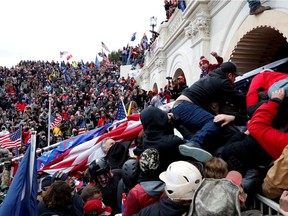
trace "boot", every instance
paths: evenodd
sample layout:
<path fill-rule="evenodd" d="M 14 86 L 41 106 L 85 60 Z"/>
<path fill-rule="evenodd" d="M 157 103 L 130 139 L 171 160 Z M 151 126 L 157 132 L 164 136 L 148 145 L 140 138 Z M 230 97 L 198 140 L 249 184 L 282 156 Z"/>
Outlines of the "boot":
<path fill-rule="evenodd" d="M 258 7 L 253 11 L 254 10 L 250 10 L 250 15 L 257 15 L 265 11 L 265 10 L 269 10 L 272 8 L 269 6 L 262 6 L 262 5 Z"/>
<path fill-rule="evenodd" d="M 204 162 L 210 160 L 212 157 L 212 155 L 208 152 L 202 149 L 200 145 L 195 143 L 186 143 L 179 146 L 179 150 L 182 155 L 191 157 L 201 162 Z"/>

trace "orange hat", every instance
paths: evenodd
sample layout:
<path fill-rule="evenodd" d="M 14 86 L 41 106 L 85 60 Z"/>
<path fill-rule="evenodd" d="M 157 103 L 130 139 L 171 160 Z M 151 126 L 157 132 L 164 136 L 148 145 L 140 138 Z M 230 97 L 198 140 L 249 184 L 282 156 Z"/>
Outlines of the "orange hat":
<path fill-rule="evenodd" d="M 152 91 L 153 93 L 157 93 L 158 91 L 158 90 L 154 88 Z"/>

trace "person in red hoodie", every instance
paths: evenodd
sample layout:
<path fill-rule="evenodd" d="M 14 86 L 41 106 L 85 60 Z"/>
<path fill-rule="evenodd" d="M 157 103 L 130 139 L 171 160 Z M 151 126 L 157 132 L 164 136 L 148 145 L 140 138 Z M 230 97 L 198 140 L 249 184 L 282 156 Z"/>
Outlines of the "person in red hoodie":
<path fill-rule="evenodd" d="M 27 145 L 28 142 L 31 137 L 31 135 L 30 130 L 28 125 L 24 125 L 23 127 L 22 134 L 22 139 L 24 144 Z"/>
<path fill-rule="evenodd" d="M 217 64 L 210 64 L 210 63 L 207 58 L 206 58 L 203 56 L 200 57 L 199 66 L 201 70 L 200 79 L 204 77 L 210 72 L 214 70 L 220 66 L 223 62 L 223 58 L 219 56 L 218 56 L 217 52 L 211 52 L 210 54 L 214 57 L 216 58 L 217 62 Z"/>
<path fill-rule="evenodd" d="M 159 153 L 157 149 L 151 148 L 147 148 L 140 156 L 139 162 L 140 170 L 140 179 L 138 184 L 136 185 L 129 191 L 126 202 L 126 206 L 121 216 L 131 216 L 137 213 L 142 209 L 146 207 L 151 204 L 158 202 L 164 193 L 164 186 L 165 186 L 164 182 L 160 181 L 159 176 L 160 171 L 159 170 L 160 164 Z"/>
<path fill-rule="evenodd" d="M 288 143 L 288 134 L 272 127 L 273 121 L 278 112 L 280 106 L 285 97 L 285 92 L 284 88 L 279 89 L 273 92 L 271 98 L 268 102 L 261 105 L 255 112 L 250 122 L 249 121 L 248 129 L 250 133 L 259 143 L 267 152 L 270 156 L 271 155 L 276 161 L 282 153 L 284 149 Z"/>
<path fill-rule="evenodd" d="M 272 91 L 271 98 L 268 102 L 261 105 L 255 112 L 248 127 L 250 133 L 259 143 L 273 158 L 275 160 L 272 167 L 268 171 L 262 185 L 262 191 L 265 196 L 272 199 L 276 199 L 280 197 L 282 192 L 288 189 L 287 184 L 288 175 L 287 168 L 288 162 L 287 158 L 288 152 L 288 133 L 272 127 L 273 120 L 278 113 L 283 104 L 285 98 L 285 93 L 287 96 L 287 83 L 285 89 L 281 88 L 275 91 Z M 287 113 L 287 107 L 286 109 L 286 115 Z M 286 119 L 287 121 L 287 114 Z"/>
<path fill-rule="evenodd" d="M 247 93 L 246 98 L 246 107 L 248 112 L 251 117 L 255 111 L 262 103 L 266 102 L 268 98 L 267 94 L 269 89 L 274 83 L 283 79 L 288 78 L 288 74 L 286 73 L 270 71 L 263 71 L 256 75 L 252 80 Z M 265 97 L 266 94 L 266 99 Z"/>
<path fill-rule="evenodd" d="M 23 113 L 25 109 L 25 107 L 29 104 L 26 103 L 24 99 L 21 99 L 17 102 L 16 102 L 15 106 L 18 107 L 18 112 L 22 112 Z"/>

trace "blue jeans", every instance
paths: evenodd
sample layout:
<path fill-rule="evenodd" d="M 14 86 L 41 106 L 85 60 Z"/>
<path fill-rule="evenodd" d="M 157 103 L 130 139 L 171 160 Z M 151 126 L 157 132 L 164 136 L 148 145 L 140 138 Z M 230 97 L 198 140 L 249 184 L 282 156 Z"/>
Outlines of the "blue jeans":
<path fill-rule="evenodd" d="M 260 0 L 247 0 L 250 10 L 255 11 L 257 7 L 259 7 L 261 4 Z"/>
<path fill-rule="evenodd" d="M 216 124 L 213 122 L 214 116 L 196 104 L 185 101 L 184 101 L 176 107 L 171 109 L 175 119 L 179 119 L 184 126 L 189 130 L 193 130 L 196 131 L 196 132 L 193 137 L 189 140 L 190 142 L 199 144 L 202 148 L 206 140 L 208 140 L 212 136 L 219 133 L 221 129 L 221 125 L 220 124 Z"/>

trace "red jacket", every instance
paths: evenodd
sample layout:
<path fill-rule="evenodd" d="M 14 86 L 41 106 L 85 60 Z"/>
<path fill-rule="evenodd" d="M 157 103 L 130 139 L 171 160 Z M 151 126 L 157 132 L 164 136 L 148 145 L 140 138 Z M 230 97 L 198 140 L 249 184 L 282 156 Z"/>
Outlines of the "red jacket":
<path fill-rule="evenodd" d="M 276 160 L 281 154 L 283 150 L 288 143 L 288 134 L 280 131 L 276 129 L 272 128 L 272 122 L 278 111 L 279 104 L 275 101 L 269 100 L 269 102 L 261 105 L 256 111 L 253 116 L 249 124 L 248 129 L 250 133 L 259 143 L 266 151 L 270 155 Z"/>
<path fill-rule="evenodd" d="M 250 85 L 248 92 L 246 96 L 246 106 L 247 108 L 258 103 L 258 90 L 256 89 L 262 88 L 265 93 L 267 93 L 270 87 L 276 82 L 283 79 L 288 78 L 288 74 L 279 72 L 273 72 L 268 71 L 257 74 L 255 77 L 254 77 Z"/>
<path fill-rule="evenodd" d="M 24 144 L 26 145 L 31 137 L 31 135 L 30 131 L 26 131 L 22 130 L 22 139 Z"/>
<path fill-rule="evenodd" d="M 147 192 L 145 192 L 142 186 L 138 183 L 135 187 L 130 190 L 127 197 L 126 206 L 122 216 L 131 216 L 137 213 L 142 209 L 150 205 L 151 204 L 158 202 L 162 197 L 163 196 L 154 197 L 150 196 Z"/>

